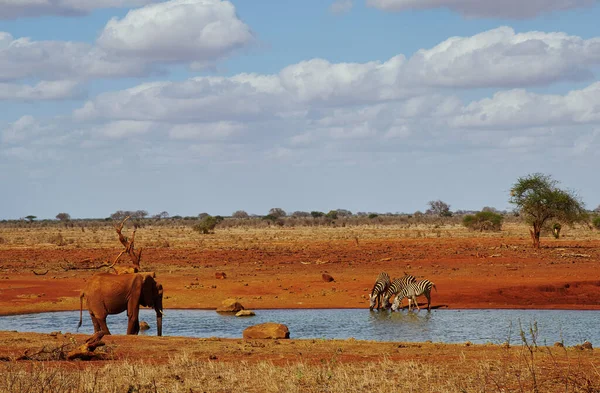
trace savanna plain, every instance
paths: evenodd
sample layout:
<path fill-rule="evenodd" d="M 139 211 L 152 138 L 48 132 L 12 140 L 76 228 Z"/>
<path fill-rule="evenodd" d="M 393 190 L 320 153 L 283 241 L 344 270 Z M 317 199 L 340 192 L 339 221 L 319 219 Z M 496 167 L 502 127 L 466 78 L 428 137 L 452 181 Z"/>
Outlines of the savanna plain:
<path fill-rule="evenodd" d="M 141 270 L 154 273 L 164 288 L 165 319 L 169 318 L 169 309 L 216 309 L 224 299 L 233 298 L 257 313 L 266 308 L 364 308 L 368 314 L 368 296 L 378 273 L 385 270 L 394 278 L 406 273 L 435 282 L 438 292 L 432 292 L 432 307 L 455 309 L 600 309 L 600 231 L 584 226 L 563 228 L 560 239 L 543 236 L 541 249 L 532 248 L 526 225 L 508 221 L 499 232 L 473 232 L 448 219 L 434 222 L 393 224 L 304 226 L 218 227 L 213 234 L 201 235 L 182 223 L 147 223 L 136 230 L 135 246 L 142 249 Z M 352 339 L 328 340 L 298 339 L 272 340 L 173 337 L 127 336 L 117 330 L 102 339 L 105 345 L 96 349 L 103 357 L 90 361 L 64 361 L 64 352 L 85 342 L 87 335 L 72 333 L 44 334 L 0 331 L 0 392 L 497 392 L 600 392 L 600 358 L 594 349 L 555 345 L 543 346 L 535 341 L 535 335 L 525 328 L 510 344 L 492 345 L 361 341 Z M 74 224 L 0 224 L 0 315 L 79 309 L 79 293 L 93 274 L 104 271 L 122 250 L 111 222 L 78 223 Z M 332 275 L 334 282 L 323 281 L 322 274 Z M 221 271 L 227 274 L 225 279 L 216 278 Z M 132 232 L 131 225 L 122 231 Z"/>

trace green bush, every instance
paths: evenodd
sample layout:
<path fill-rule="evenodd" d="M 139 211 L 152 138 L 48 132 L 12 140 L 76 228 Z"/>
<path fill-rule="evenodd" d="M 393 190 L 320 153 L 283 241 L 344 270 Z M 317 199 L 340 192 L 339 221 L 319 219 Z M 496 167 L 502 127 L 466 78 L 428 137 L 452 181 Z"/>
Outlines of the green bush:
<path fill-rule="evenodd" d="M 592 224 L 596 229 L 600 230 L 600 216 L 593 217 Z"/>
<path fill-rule="evenodd" d="M 205 216 L 205 217 L 201 219 L 199 223 L 193 226 L 193 229 L 198 232 L 202 234 L 208 234 L 212 232 L 218 223 L 218 219 L 214 217 L 210 216 Z"/>
<path fill-rule="evenodd" d="M 373 213 L 372 213 L 368 215 L 369 220 L 370 219 L 374 219 L 378 217 L 380 215 Z"/>
<path fill-rule="evenodd" d="M 473 230 L 486 231 L 500 231 L 502 226 L 503 219 L 504 217 L 500 214 L 492 212 L 486 211 L 484 212 L 479 212 L 474 215 L 466 215 L 463 219 L 463 225 L 468 228 Z"/>

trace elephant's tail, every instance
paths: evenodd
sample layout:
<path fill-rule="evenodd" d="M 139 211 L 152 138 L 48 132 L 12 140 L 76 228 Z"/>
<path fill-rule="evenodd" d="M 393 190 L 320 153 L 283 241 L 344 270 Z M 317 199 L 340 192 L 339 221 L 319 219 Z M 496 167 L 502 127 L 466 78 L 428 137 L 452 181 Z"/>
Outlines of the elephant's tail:
<path fill-rule="evenodd" d="M 85 295 L 84 291 L 81 291 L 80 296 L 80 319 L 79 323 L 77 327 L 77 331 L 82 325 L 82 309 L 83 299 Z"/>

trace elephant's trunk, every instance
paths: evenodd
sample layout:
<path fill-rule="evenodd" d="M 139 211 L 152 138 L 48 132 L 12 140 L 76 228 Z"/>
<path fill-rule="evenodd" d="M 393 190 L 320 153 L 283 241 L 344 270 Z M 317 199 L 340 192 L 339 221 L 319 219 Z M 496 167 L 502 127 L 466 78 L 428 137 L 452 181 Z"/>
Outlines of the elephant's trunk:
<path fill-rule="evenodd" d="M 160 311 L 157 311 L 157 336 L 162 336 L 162 310 L 158 310 Z"/>

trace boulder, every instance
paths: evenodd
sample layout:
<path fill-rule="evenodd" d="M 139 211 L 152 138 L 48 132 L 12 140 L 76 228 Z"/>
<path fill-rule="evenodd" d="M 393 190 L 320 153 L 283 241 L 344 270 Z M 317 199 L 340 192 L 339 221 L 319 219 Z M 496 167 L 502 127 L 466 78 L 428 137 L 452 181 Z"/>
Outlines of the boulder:
<path fill-rule="evenodd" d="M 255 312 L 250 310 L 241 310 L 234 315 L 237 317 L 242 317 L 255 316 Z"/>
<path fill-rule="evenodd" d="M 238 302 L 234 299 L 227 299 L 222 302 L 221 306 L 216 309 L 216 312 L 221 313 L 236 313 L 242 310 L 244 310 L 244 307 Z"/>
<path fill-rule="evenodd" d="M 593 348 L 592 343 L 588 341 L 584 341 L 583 345 L 582 343 L 582 348 L 588 350 L 593 350 Z"/>
<path fill-rule="evenodd" d="M 150 328 L 149 324 L 145 321 L 139 321 L 140 331 L 145 331 L 150 329 Z"/>
<path fill-rule="evenodd" d="M 323 272 L 322 277 L 323 281 L 328 282 L 333 282 L 334 280 L 334 279 L 331 275 L 324 273 Z"/>
<path fill-rule="evenodd" d="M 225 272 L 216 272 L 215 274 L 215 278 L 218 279 L 226 279 L 227 277 Z"/>
<path fill-rule="evenodd" d="M 283 324 L 270 322 L 247 327 L 243 332 L 243 339 L 289 339 L 289 330 L 287 326 Z"/>

